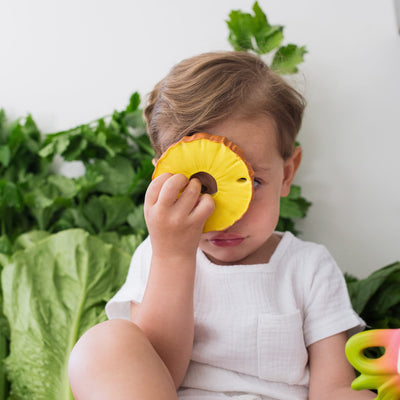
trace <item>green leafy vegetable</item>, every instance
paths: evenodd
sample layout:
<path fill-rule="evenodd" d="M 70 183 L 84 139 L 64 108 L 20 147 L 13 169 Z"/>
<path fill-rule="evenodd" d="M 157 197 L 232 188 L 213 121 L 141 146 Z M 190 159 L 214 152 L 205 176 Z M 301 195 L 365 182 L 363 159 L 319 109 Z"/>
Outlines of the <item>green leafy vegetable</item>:
<path fill-rule="evenodd" d="M 0 109 L 0 222 L 0 252 L 6 252 L 10 250 L 9 244 L 20 234 L 32 228 L 34 223 L 31 214 L 24 212 L 26 211 L 24 195 L 29 185 L 31 177 L 35 176 L 37 181 L 41 177 L 49 174 L 51 162 L 40 157 L 38 153 L 41 145 L 41 135 L 30 115 L 24 119 L 19 119 L 8 125 L 4 111 Z"/>
<path fill-rule="evenodd" d="M 288 230 L 298 235 L 298 232 L 295 228 L 294 220 L 297 219 L 304 218 L 306 215 L 311 204 L 308 200 L 301 196 L 301 188 L 296 185 L 292 185 L 290 189 L 289 195 L 281 198 L 280 205 L 280 216 L 276 230 L 283 231 Z"/>
<path fill-rule="evenodd" d="M 293 74 L 298 72 L 297 65 L 303 62 L 306 51 L 305 47 L 299 47 L 290 43 L 289 45 L 281 47 L 276 52 L 270 67 L 281 74 Z"/>
<path fill-rule="evenodd" d="M 263 55 L 272 52 L 273 58 L 270 67 L 274 70 L 281 74 L 292 74 L 298 72 L 297 65 L 304 61 L 304 56 L 307 52 L 304 46 L 300 47 L 293 44 L 289 44 L 285 46 L 280 46 L 284 38 L 283 31 L 284 27 L 280 25 L 270 25 L 265 14 L 256 1 L 253 6 L 254 15 L 238 10 L 234 10 L 229 14 L 229 18 L 226 22 L 229 30 L 228 40 L 234 50 L 241 51 L 252 51 L 259 55 Z"/>
<path fill-rule="evenodd" d="M 10 262 L 5 265 L 2 275 L 2 285 L 4 296 L 4 312 L 10 322 L 11 334 L 10 354 L 6 360 L 6 368 L 11 381 L 11 399 L 16 400 L 28 399 L 33 400 L 73 400 L 67 375 L 67 365 L 70 352 L 77 339 L 88 329 L 95 324 L 106 319 L 104 308 L 106 302 L 124 282 L 129 265 L 131 253 L 127 253 L 82 230 L 66 230 L 52 235 L 35 232 L 25 235 L 18 244 L 26 247 L 14 253 Z"/>
<path fill-rule="evenodd" d="M 240 51 L 246 51 L 251 50 L 259 54 L 264 54 L 271 51 L 280 45 L 283 39 L 283 26 L 271 26 L 268 21 L 266 16 L 259 6 L 257 1 L 253 6 L 254 15 L 237 10 L 231 11 L 227 24 L 230 31 L 228 38 L 228 40 L 235 50 Z"/>
<path fill-rule="evenodd" d="M 0 253 L 11 254 L 13 241 L 22 233 L 36 229 L 54 232 L 79 227 L 93 234 L 108 231 L 115 231 L 120 234 L 133 235 L 146 233 L 142 226 L 138 227 L 127 221 L 129 216 L 142 205 L 145 191 L 151 179 L 153 151 L 146 133 L 140 105 L 140 96 L 135 92 L 131 97 L 127 108 L 120 112 L 115 111 L 112 115 L 69 130 L 48 135 L 43 139 L 31 116 L 8 124 L 3 109 L 0 113 Z M 82 163 L 85 171 L 83 176 L 71 178 L 54 173 L 51 168 L 55 156 L 61 157 L 68 161 L 77 161 Z"/>
<path fill-rule="evenodd" d="M 373 272 L 368 278 L 360 280 L 350 275 L 346 275 L 346 279 L 351 300 L 354 309 L 366 322 L 369 327 L 375 329 L 381 328 L 388 329 L 400 328 L 400 262 L 396 262 Z"/>
<path fill-rule="evenodd" d="M 48 135 L 43 139 L 31 116 L 8 124 L 4 111 L 0 109 L 0 266 L 3 266 L 0 321 L 0 356 L 3 361 L 10 349 L 10 355 L 7 359 L 7 376 L 11 386 L 9 400 L 72 399 L 66 374 L 66 361 L 74 343 L 84 330 L 105 318 L 104 304 L 124 282 L 131 255 L 147 234 L 143 213 L 143 198 L 153 171 L 153 153 L 139 108 L 140 96 L 134 92 L 125 110 L 69 130 Z M 51 170 L 55 156 L 84 164 L 84 174 L 76 179 L 60 175 Z M 0 372 L 0 400 L 5 399 L 9 390 L 4 368 Z"/>

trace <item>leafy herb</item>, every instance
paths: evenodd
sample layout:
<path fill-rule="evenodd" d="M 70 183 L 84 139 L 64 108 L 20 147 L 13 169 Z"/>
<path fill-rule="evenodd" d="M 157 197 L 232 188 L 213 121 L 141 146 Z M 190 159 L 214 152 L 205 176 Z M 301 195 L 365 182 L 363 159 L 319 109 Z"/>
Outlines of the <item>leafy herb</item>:
<path fill-rule="evenodd" d="M 29 182 L 32 176 L 38 177 L 48 174 L 50 169 L 50 162 L 40 157 L 38 153 L 41 145 L 41 136 L 30 114 L 24 119 L 19 119 L 11 124 L 7 124 L 5 112 L 0 109 L 0 218 L 1 222 L 0 229 L 0 251 L 5 252 L 10 249 L 10 240 L 14 238 L 18 235 L 32 228 L 32 216 L 25 213 L 26 208 L 24 198 L 24 193 L 29 185 Z"/>
<path fill-rule="evenodd" d="M 259 55 L 263 55 L 272 52 L 273 58 L 270 66 L 274 70 L 281 74 L 292 74 L 298 72 L 297 65 L 304 61 L 304 56 L 307 52 L 305 47 L 292 44 L 281 46 L 284 37 L 283 32 L 284 27 L 280 25 L 270 25 L 265 14 L 256 0 L 253 6 L 253 15 L 244 12 L 240 10 L 233 10 L 229 15 L 229 19 L 226 21 L 229 31 L 228 41 L 236 51 L 252 51 Z"/>
<path fill-rule="evenodd" d="M 0 253 L 11 254 L 13 241 L 22 233 L 36 229 L 54 232 L 77 227 L 85 229 L 92 234 L 109 231 L 116 231 L 121 234 L 146 234 L 146 228 L 142 221 L 136 226 L 130 222 L 137 209 L 141 210 L 146 188 L 151 179 L 153 151 L 146 133 L 138 93 L 133 93 L 126 109 L 120 112 L 115 111 L 112 115 L 69 130 L 48 135 L 43 139 L 31 116 L 16 121 L 8 125 L 4 111 L 0 110 L 0 203 L 1 232 L 0 237 Z M 84 175 L 77 178 L 69 178 L 52 172 L 51 167 L 56 156 L 68 161 L 80 161 L 85 169 Z"/>

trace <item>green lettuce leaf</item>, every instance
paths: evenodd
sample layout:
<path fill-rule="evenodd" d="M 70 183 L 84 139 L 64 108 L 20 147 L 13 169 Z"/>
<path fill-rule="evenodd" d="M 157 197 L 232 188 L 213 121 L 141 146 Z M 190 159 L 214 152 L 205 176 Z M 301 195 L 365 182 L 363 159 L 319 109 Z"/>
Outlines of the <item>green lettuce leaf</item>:
<path fill-rule="evenodd" d="M 2 278 L 4 312 L 10 323 L 10 354 L 6 360 L 6 368 L 11 385 L 11 400 L 72 400 L 67 373 L 67 366 L 70 353 L 78 338 L 93 325 L 106 319 L 104 306 L 125 280 L 131 255 L 78 228 L 47 236 L 33 232 L 31 239 L 27 233 L 19 244 L 23 250 L 17 251 L 3 269 Z"/>

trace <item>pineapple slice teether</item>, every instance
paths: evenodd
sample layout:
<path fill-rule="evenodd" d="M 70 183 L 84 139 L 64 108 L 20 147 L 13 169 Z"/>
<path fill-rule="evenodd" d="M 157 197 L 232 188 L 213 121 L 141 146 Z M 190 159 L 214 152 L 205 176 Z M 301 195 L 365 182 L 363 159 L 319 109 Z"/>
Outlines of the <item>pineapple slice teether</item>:
<path fill-rule="evenodd" d="M 253 193 L 253 183 L 254 173 L 252 167 L 245 159 L 243 151 L 237 146 L 224 137 L 205 133 L 199 133 L 185 137 L 167 149 L 157 162 L 153 175 L 153 179 L 165 172 L 183 174 L 189 179 L 196 177 L 202 182 L 202 193 L 209 193 L 215 201 L 215 209 L 213 213 L 207 220 L 204 227 L 204 232 L 225 230 L 241 218 L 248 209 Z"/>

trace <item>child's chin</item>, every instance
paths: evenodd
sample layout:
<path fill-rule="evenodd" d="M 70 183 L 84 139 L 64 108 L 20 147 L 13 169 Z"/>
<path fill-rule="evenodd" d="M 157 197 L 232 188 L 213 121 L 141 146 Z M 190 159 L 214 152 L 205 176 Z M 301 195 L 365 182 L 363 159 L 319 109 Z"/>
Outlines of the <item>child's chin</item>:
<path fill-rule="evenodd" d="M 210 252 L 204 251 L 205 254 L 210 261 L 215 264 L 220 265 L 232 265 L 241 264 L 242 257 L 232 254 L 232 248 L 230 247 L 226 247 L 222 249 L 221 249 L 217 252 Z"/>

